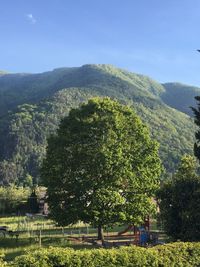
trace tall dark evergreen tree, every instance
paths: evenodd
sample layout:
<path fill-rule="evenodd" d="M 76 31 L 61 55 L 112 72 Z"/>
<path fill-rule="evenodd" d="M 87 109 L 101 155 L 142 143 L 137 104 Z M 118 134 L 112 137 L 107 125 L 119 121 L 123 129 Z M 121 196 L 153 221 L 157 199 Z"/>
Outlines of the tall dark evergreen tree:
<path fill-rule="evenodd" d="M 197 132 L 195 134 L 196 141 L 194 145 L 194 154 L 200 162 L 200 96 L 196 96 L 195 98 L 197 101 L 197 108 L 191 107 L 192 111 L 193 110 L 195 118 L 194 121 L 198 128 Z"/>

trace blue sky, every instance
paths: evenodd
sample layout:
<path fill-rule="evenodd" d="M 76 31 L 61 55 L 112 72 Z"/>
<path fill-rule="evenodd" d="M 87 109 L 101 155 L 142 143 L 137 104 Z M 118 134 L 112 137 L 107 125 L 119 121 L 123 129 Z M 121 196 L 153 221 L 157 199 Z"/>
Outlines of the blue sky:
<path fill-rule="evenodd" d="M 90 63 L 99 63 L 111 64 L 135 72 L 147 75 L 161 82 L 176 81 L 200 86 L 200 53 L 195 52 L 200 46 L 200 0 L 194 0 L 79 0 L 0 0 L 0 69 L 12 72 L 41 72 L 61 67 L 79 66 Z"/>

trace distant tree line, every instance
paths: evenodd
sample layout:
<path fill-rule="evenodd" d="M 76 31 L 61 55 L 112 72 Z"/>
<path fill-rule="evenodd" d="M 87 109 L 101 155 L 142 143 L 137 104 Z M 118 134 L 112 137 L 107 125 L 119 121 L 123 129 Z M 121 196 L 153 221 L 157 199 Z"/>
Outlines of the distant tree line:
<path fill-rule="evenodd" d="M 9 214 L 23 215 L 26 213 L 37 213 L 39 210 L 39 202 L 38 194 L 35 192 L 39 190 L 31 189 L 28 187 L 18 187 L 14 185 L 10 185 L 6 187 L 0 187 L 0 215 L 11 215 Z"/>

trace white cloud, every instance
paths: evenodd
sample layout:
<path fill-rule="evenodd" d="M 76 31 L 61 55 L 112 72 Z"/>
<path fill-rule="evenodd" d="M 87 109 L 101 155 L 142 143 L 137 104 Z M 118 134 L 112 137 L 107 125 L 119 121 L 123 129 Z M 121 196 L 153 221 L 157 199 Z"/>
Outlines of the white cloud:
<path fill-rule="evenodd" d="M 31 14 L 26 14 L 26 17 L 31 24 L 35 24 L 37 22 L 33 15 Z"/>

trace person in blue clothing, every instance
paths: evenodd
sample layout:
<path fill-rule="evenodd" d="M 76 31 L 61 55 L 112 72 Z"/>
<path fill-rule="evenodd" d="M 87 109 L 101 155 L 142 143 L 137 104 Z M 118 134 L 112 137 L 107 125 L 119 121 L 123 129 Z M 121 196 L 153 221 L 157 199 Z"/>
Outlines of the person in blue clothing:
<path fill-rule="evenodd" d="M 148 235 L 145 229 L 143 228 L 141 228 L 139 229 L 140 233 L 140 245 L 142 246 L 146 245 L 146 244 L 148 240 Z"/>

